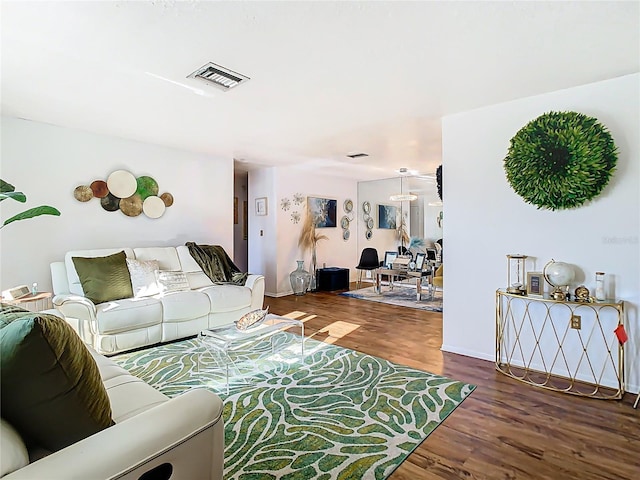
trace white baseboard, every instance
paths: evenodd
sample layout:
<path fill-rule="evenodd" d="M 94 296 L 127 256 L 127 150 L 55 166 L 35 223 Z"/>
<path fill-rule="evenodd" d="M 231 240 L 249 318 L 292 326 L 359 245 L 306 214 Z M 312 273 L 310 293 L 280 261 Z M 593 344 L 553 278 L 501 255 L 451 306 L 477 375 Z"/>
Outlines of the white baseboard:
<path fill-rule="evenodd" d="M 482 352 L 468 350 L 442 344 L 441 351 L 452 353 L 479 359 L 486 360 L 493 362 L 495 362 L 495 357 L 492 355 L 487 355 L 486 353 Z"/>

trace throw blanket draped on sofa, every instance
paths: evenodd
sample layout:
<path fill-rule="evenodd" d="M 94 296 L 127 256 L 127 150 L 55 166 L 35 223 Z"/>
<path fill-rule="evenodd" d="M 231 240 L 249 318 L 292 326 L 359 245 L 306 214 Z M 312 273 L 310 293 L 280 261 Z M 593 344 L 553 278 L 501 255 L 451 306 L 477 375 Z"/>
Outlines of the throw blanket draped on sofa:
<path fill-rule="evenodd" d="M 199 245 L 194 242 L 187 242 L 185 245 L 187 246 L 191 255 L 211 281 L 217 284 L 226 283 L 231 283 L 239 285 L 244 285 L 247 279 L 248 273 L 242 273 L 239 269 L 233 262 L 222 247 L 218 245 Z"/>

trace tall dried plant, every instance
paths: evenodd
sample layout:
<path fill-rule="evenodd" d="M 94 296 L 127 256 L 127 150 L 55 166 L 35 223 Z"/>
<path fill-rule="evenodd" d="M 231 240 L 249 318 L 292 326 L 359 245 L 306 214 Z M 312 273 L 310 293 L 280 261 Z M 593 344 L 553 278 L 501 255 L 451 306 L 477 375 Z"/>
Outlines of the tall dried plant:
<path fill-rule="evenodd" d="M 310 249 L 312 256 L 311 261 L 310 272 L 312 276 L 311 279 L 311 290 L 315 290 L 316 255 L 316 248 L 318 240 L 327 239 L 328 241 L 328 237 L 322 234 L 318 234 L 316 231 L 315 222 L 313 216 L 310 211 L 307 211 L 298 242 L 299 247 L 302 247 L 303 253 Z"/>
<path fill-rule="evenodd" d="M 315 257 L 316 246 L 318 241 L 324 239 L 328 239 L 328 237 L 322 234 L 317 234 L 313 215 L 308 211 L 307 211 L 298 242 L 298 246 L 303 250 L 303 253 L 309 250 L 312 252 L 313 257 Z"/>

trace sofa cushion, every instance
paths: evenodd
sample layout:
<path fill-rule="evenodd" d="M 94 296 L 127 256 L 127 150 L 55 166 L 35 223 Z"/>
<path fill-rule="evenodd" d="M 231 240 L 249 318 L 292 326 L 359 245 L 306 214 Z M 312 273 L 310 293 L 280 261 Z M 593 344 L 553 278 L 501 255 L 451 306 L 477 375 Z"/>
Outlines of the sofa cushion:
<path fill-rule="evenodd" d="M 73 329 L 62 319 L 53 315 L 25 311 L 23 315 L 0 323 L 0 383 L 2 416 L 28 441 L 52 451 L 58 450 L 89 436 L 113 424 L 109 400 L 95 361 Z M 4 316 L 5 305 L 0 313 Z"/>
<path fill-rule="evenodd" d="M 125 252 L 127 258 L 135 258 L 133 249 L 126 247 L 121 248 L 99 249 L 76 250 L 67 252 L 64 258 L 64 262 L 66 269 L 66 279 L 68 282 L 68 291 L 72 294 L 84 296 L 84 292 L 73 261 L 72 257 L 81 257 L 85 258 L 102 257 L 123 251 Z"/>
<path fill-rule="evenodd" d="M 71 257 L 79 277 L 85 296 L 95 303 L 98 304 L 109 301 L 133 297 L 133 292 L 129 272 L 126 262 L 126 255 L 124 251 L 103 257 Z"/>
<path fill-rule="evenodd" d="M 208 296 L 202 292 L 189 290 L 185 291 L 170 293 L 159 298 L 163 306 L 163 318 L 164 322 L 171 322 L 185 320 L 189 320 L 206 317 L 210 311 L 210 301 Z"/>
<path fill-rule="evenodd" d="M 0 421 L 0 450 L 2 453 L 0 456 L 0 477 L 24 467 L 29 464 L 29 456 L 26 446 L 17 431 L 7 422 L 3 418 Z"/>
<path fill-rule="evenodd" d="M 210 313 L 233 311 L 251 306 L 251 290 L 243 286 L 227 284 L 217 285 L 206 287 L 198 290 L 204 293 L 210 298 L 211 306 Z"/>
<path fill-rule="evenodd" d="M 160 292 L 160 288 L 157 282 L 155 271 L 159 269 L 158 260 L 139 260 L 126 258 L 126 262 L 130 275 L 133 293 L 136 298 L 156 295 Z"/>
<path fill-rule="evenodd" d="M 163 316 L 162 304 L 158 299 L 151 297 L 142 297 L 116 300 L 104 303 L 96 307 L 96 320 L 97 332 L 101 334 L 113 334 L 146 328 L 152 326 L 161 324 Z"/>

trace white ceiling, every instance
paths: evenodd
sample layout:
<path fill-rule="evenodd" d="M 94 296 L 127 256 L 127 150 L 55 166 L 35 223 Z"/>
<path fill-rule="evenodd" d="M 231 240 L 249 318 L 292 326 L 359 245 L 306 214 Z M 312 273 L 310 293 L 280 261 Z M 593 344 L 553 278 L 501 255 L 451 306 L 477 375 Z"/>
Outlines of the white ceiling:
<path fill-rule="evenodd" d="M 394 170 L 404 166 L 430 175 L 441 162 L 441 116 L 453 113 L 640 71 L 640 2 L 456 2 L 264 2 L 155 1 L 48 2 L 2 1 L 1 114 L 242 160 L 246 166 L 299 164 L 311 170 L 363 179 L 394 177 Z M 226 93 L 186 76 L 209 61 L 249 76 L 251 80 Z M 367 159 L 350 160 L 346 153 L 367 152 Z"/>

